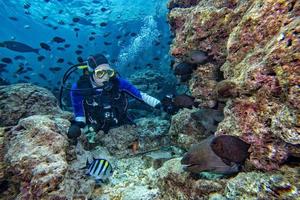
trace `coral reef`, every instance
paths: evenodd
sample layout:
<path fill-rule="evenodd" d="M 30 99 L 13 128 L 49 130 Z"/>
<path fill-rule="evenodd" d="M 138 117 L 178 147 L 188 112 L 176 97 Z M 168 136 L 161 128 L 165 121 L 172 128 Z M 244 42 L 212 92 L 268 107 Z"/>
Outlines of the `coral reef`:
<path fill-rule="evenodd" d="M 1 194 L 7 198 L 10 196 L 16 196 L 16 199 L 72 199 L 73 197 L 82 196 L 86 197 L 90 196 L 95 184 L 93 181 L 88 181 L 83 171 L 76 170 L 66 162 L 66 152 L 68 143 L 66 136 L 66 131 L 70 123 L 65 119 L 49 116 L 35 115 L 20 120 L 18 124 L 9 131 L 4 133 L 8 141 L 5 145 L 5 153 L 4 151 L 6 165 L 4 169 L 5 179 L 9 185 L 8 191 Z M 16 187 L 18 190 L 12 191 L 11 187 Z"/>
<path fill-rule="evenodd" d="M 180 163 L 181 157 L 177 158 L 176 152 L 166 151 L 159 151 L 137 156 L 120 159 L 110 154 L 105 147 L 97 146 L 90 151 L 85 151 L 80 142 L 76 148 L 78 158 L 70 163 L 66 162 L 66 154 L 67 142 L 65 133 L 70 123 L 64 119 L 51 116 L 40 116 L 36 115 L 20 120 L 18 124 L 9 131 L 5 131 L 4 134 L 8 141 L 5 145 L 5 159 L 8 166 L 4 167 L 8 182 L 2 182 L 5 184 L 9 183 L 9 189 L 11 193 L 15 192 L 15 199 L 85 199 L 89 198 L 96 199 L 147 199 L 151 200 L 166 199 L 178 199 L 217 198 L 221 199 L 230 198 L 255 198 L 262 197 L 268 199 L 283 197 L 290 199 L 299 197 L 299 168 L 284 167 L 278 173 L 263 173 L 259 172 L 243 173 L 235 177 L 210 180 L 203 178 L 193 178 L 189 173 L 184 172 Z M 96 187 L 94 181 L 86 177 L 82 168 L 85 164 L 86 158 L 99 157 L 108 159 L 113 165 L 115 171 L 109 183 Z M 1 196 L 8 199 L 14 196 L 1 191 Z M 240 186 L 241 184 L 248 185 L 247 190 Z M 17 187 L 15 191 L 12 186 Z M 118 134 L 125 134 L 123 131 Z"/>
<path fill-rule="evenodd" d="M 45 116 L 39 116 L 35 115 L 27 118 L 21 119 L 16 127 L 13 128 L 9 134 L 9 141 L 6 145 L 8 150 L 5 155 L 5 159 L 9 164 L 7 173 L 12 174 L 14 181 L 18 181 L 20 185 L 20 193 L 17 198 L 26 198 L 30 199 L 39 198 L 43 198 L 47 196 L 52 192 L 57 190 L 59 185 L 63 179 L 68 167 L 65 157 L 65 149 L 67 145 L 67 141 L 62 135 L 64 131 L 69 124 L 68 120 L 63 120 L 58 118 L 50 119 Z"/>
<path fill-rule="evenodd" d="M 40 87 L 28 83 L 24 84 L 19 84 L 3 86 L 0 86 L 0 126 L 12 126 L 17 124 L 20 119 L 33 115 L 37 114 L 54 115 L 59 115 L 64 118 L 71 118 L 72 116 L 70 113 L 64 112 L 58 107 L 57 99 L 53 95 L 51 92 L 44 88 Z"/>
<path fill-rule="evenodd" d="M 168 5 L 168 9 L 179 8 L 177 7 L 181 8 L 184 8 L 193 6 L 197 5 L 199 1 L 202 1 L 200 0 L 171 0 L 170 2 L 169 0 L 167 7 Z"/>
<path fill-rule="evenodd" d="M 128 125 L 124 125 L 126 126 L 122 126 L 115 128 L 110 129 L 108 133 L 106 135 L 101 129 L 95 136 L 95 138 L 92 146 L 99 145 L 106 147 L 111 154 L 117 156 L 123 156 L 127 155 L 132 154 L 132 150 L 131 146 L 134 142 L 138 141 L 138 134 L 137 130 L 134 126 Z"/>
<path fill-rule="evenodd" d="M 234 98 L 238 96 L 239 92 L 239 87 L 232 81 L 228 80 L 225 80 L 218 82 L 215 89 L 217 95 L 218 101 L 225 101 L 229 99 L 227 98 Z"/>
<path fill-rule="evenodd" d="M 84 134 L 75 149 L 76 159 L 68 161 L 68 144 L 66 134 L 69 124 L 70 114 L 61 111 L 54 96 L 46 90 L 29 84 L 19 84 L 0 87 L 0 114 L 1 118 L 0 139 L 0 192 L 2 198 L 26 199 L 155 199 L 300 199 L 299 165 L 300 151 L 300 37 L 300 2 L 296 0 L 206 0 L 171 0 L 168 5 L 170 12 L 168 18 L 175 37 L 170 52 L 175 58 L 177 63 L 190 63 L 197 65 L 188 71 L 190 75 L 187 83 L 193 96 L 202 108 L 184 109 L 172 117 L 171 125 L 162 117 L 135 120 L 138 126 L 124 126 L 110 130 L 108 134 L 100 132 L 94 136 L 95 144 L 89 144 Z M 249 156 L 242 171 L 235 176 L 218 177 L 210 173 L 193 174 L 184 171 L 180 162 L 182 151 L 168 146 L 174 145 L 187 151 L 193 143 L 197 143 L 213 134 L 218 135 L 234 135 L 250 145 Z M 113 165 L 115 172 L 108 183 L 99 187 L 95 187 L 95 181 L 86 177 L 83 169 L 86 159 L 93 156 L 108 158 Z M 160 72 L 145 71 L 131 77 L 132 82 L 142 90 L 159 97 L 167 91 L 172 91 L 167 80 L 161 78 Z"/>
<path fill-rule="evenodd" d="M 192 119 L 191 114 L 193 111 L 188 109 L 184 109 L 172 117 L 171 126 L 169 132 L 169 134 L 173 143 L 182 148 L 186 150 L 193 144 L 209 136 L 205 134 L 204 131 L 203 127 L 201 127 L 201 124 L 197 123 L 197 121 Z"/>
<path fill-rule="evenodd" d="M 166 161 L 172 158 L 172 153 L 168 151 L 157 151 L 153 152 L 150 152 L 150 153 L 143 156 L 143 160 L 145 160 L 145 166 L 152 167 L 155 169 L 157 169 L 161 167 L 165 161 Z"/>
<path fill-rule="evenodd" d="M 228 181 L 224 192 L 224 196 L 229 199 L 278 199 L 276 198 L 285 199 L 295 199 L 299 198 L 299 192 L 298 190 L 299 184 L 294 182 L 294 183 L 285 176 L 281 174 L 271 174 L 256 172 L 251 172 L 249 173 L 240 173 L 234 178 Z M 243 187 L 239 186 L 243 185 Z"/>
<path fill-rule="evenodd" d="M 172 117 L 171 126 L 169 132 L 170 137 L 172 142 L 179 147 L 188 150 L 191 145 L 197 143 L 202 140 L 213 134 L 216 130 L 216 124 L 222 120 L 223 118 L 222 112 L 217 110 L 209 109 L 183 109 Z"/>
<path fill-rule="evenodd" d="M 184 200 L 191 199 L 204 198 L 208 198 L 210 194 L 218 192 L 222 193 L 224 186 L 226 182 L 225 180 L 221 180 L 217 182 L 215 181 L 202 179 L 198 181 L 190 177 L 188 173 L 183 171 L 180 163 L 180 159 L 176 158 L 168 161 L 162 167 L 158 169 L 157 174 L 157 186 L 161 189 L 162 193 L 162 199 L 180 199 Z"/>
<path fill-rule="evenodd" d="M 145 168 L 144 162 L 140 157 L 131 158 L 121 159 L 116 160 L 115 172 L 110 183 L 100 188 L 94 190 L 92 197 L 94 199 L 121 199 L 132 200 L 136 199 L 157 200 L 161 199 L 160 192 L 155 183 L 151 184 L 151 179 L 155 178 L 155 172 L 153 168 Z"/>
<path fill-rule="evenodd" d="M 214 89 L 216 87 L 217 81 L 223 78 L 220 69 L 221 65 L 226 61 L 227 51 L 227 41 L 231 32 L 238 23 L 242 15 L 247 9 L 251 5 L 249 1 L 238 4 L 238 1 L 200 1 L 195 7 L 187 8 L 182 8 L 172 9 L 168 17 L 171 27 L 175 36 L 170 52 L 174 56 L 180 60 L 184 61 L 192 52 L 199 51 L 206 52 L 210 57 L 210 62 L 203 64 L 198 64 L 197 70 L 194 73 L 189 85 L 193 96 L 197 98 L 200 103 L 200 106 L 210 107 L 211 108 L 215 106 L 217 102 L 217 96 Z M 176 1 L 175 4 L 183 4 L 192 3 L 189 1 Z"/>
<path fill-rule="evenodd" d="M 239 1 L 240 0 L 216 0 L 212 1 L 198 0 L 170 0 L 168 3 L 168 7 L 169 9 L 176 8 L 186 8 L 194 6 L 208 7 L 223 8 L 223 7 L 230 8 L 234 8 L 238 5 Z"/>
<path fill-rule="evenodd" d="M 225 119 L 219 127 L 218 134 L 231 134 L 238 135 L 247 142 L 251 144 L 251 150 L 250 160 L 255 167 L 267 170 L 278 169 L 281 164 L 286 161 L 290 153 L 287 147 L 289 144 L 295 145 L 299 144 L 300 131 L 299 126 L 299 92 L 296 88 L 299 87 L 300 73 L 300 68 L 299 52 L 300 48 L 299 41 L 299 19 L 294 17 L 299 12 L 300 6 L 298 2 L 294 1 L 271 1 L 265 2 L 255 1 L 252 6 L 243 17 L 241 21 L 230 36 L 228 40 L 228 54 L 227 61 L 222 67 L 226 79 L 232 80 L 242 88 L 241 94 L 235 99 L 228 101 L 225 112 Z"/>
<path fill-rule="evenodd" d="M 278 171 L 271 173 L 253 172 L 242 173 L 235 177 L 225 177 L 221 179 L 212 174 L 202 175 L 198 177 L 183 171 L 180 163 L 182 152 L 178 149 L 170 146 L 170 141 L 168 137 L 169 122 L 158 117 L 150 119 L 140 119 L 136 121 L 139 127 L 125 126 L 114 129 L 107 135 L 99 135 L 104 138 L 95 138 L 98 143 L 93 144 L 88 151 L 82 147 L 86 147 L 80 142 L 86 142 L 84 134 L 75 149 L 77 155 L 74 160 L 68 162 L 68 145 L 66 133 L 70 124 L 68 120 L 55 115 L 32 115 L 32 116 L 20 119 L 17 125 L 0 129 L 0 176 L 1 196 L 5 199 L 92 199 L 100 200 L 107 199 L 147 199 L 151 200 L 166 199 L 197 199 L 202 198 L 207 199 L 246 198 L 253 199 L 261 197 L 268 199 L 280 198 L 291 199 L 299 197 L 300 186 L 299 181 L 299 167 L 292 168 L 285 166 Z M 173 128 L 177 126 L 177 131 L 175 135 L 183 132 L 192 138 L 190 143 L 181 143 L 176 140 L 172 142 L 184 148 L 188 148 L 192 142 L 198 141 L 210 134 L 216 130 L 216 123 L 224 118 L 218 110 L 206 109 L 184 109 L 173 118 L 179 117 Z M 95 180 L 88 178 L 83 168 L 87 159 L 92 157 L 108 159 L 112 164 L 115 171 L 109 182 L 99 187 L 95 185 Z M 134 154 L 128 145 L 137 138 L 140 139 L 140 149 Z M 299 150 L 292 145 L 288 149 L 299 155 Z M 287 123 L 286 118 L 280 118 L 281 123 Z M 247 189 L 239 186 L 242 184 L 247 185 Z M 196 131 L 202 131 L 197 136 Z M 170 148 L 161 148 L 168 145 Z M 275 127 L 281 127 L 279 123 Z"/>
<path fill-rule="evenodd" d="M 8 199 L 12 198 L 17 199 L 84 199 L 92 197 L 96 199 L 107 194 L 113 198 L 122 197 L 128 199 L 138 198 L 143 199 L 153 199 L 158 198 L 159 192 L 157 188 L 149 189 L 148 182 L 148 175 L 142 170 L 150 167 L 149 164 L 143 164 L 147 161 L 142 161 L 141 157 L 149 151 L 155 151 L 170 143 L 166 136 L 169 126 L 169 122 L 160 118 L 154 119 L 139 119 L 137 123 L 139 127 L 125 126 L 110 130 L 110 133 L 106 135 L 99 133 L 95 139 L 98 144 L 89 144 L 94 157 L 107 157 L 114 162 L 116 171 L 116 178 L 112 187 L 103 188 L 95 187 L 95 181 L 87 178 L 83 169 L 87 158 L 93 156 L 87 151 L 83 150 L 80 142 L 74 150 L 77 155 L 75 159 L 68 159 L 70 147 L 68 145 L 66 133 L 70 124 L 68 120 L 56 115 L 34 115 L 30 113 L 31 117 L 22 117 L 16 126 L 1 128 L 0 141 L 0 184 L 1 188 L 0 192 L 2 197 Z M 147 163 L 152 163 L 159 168 L 165 160 L 172 158 L 173 152 L 169 158 L 153 157 L 151 162 L 149 158 Z M 134 155 L 137 154 L 137 158 L 128 158 L 119 160 L 109 154 L 116 156 Z M 51 102 L 51 95 L 46 95 L 40 105 L 42 107 L 44 102 Z M 44 88 L 33 87 L 36 94 L 43 94 Z M 22 107 L 20 98 L 16 100 L 15 108 Z M 138 145 L 134 153 L 131 144 L 138 141 Z M 49 110 L 56 108 L 56 104 L 49 104 Z M 99 146 L 103 146 L 104 151 L 99 151 Z M 86 142 L 86 138 L 82 134 L 82 141 Z M 56 114 L 60 114 L 62 110 L 58 109 Z M 143 184 L 139 183 L 141 179 L 145 179 Z M 130 174 L 124 179 L 124 174 Z M 38 101 L 34 106 L 39 107 Z M 137 173 L 140 169 L 142 173 Z M 42 114 L 43 108 L 40 109 Z M 139 189 L 139 193 L 135 192 Z"/>
<path fill-rule="evenodd" d="M 6 179 L 6 174 L 5 172 L 7 165 L 4 158 L 5 154 L 5 148 L 6 138 L 4 132 L 5 134 L 5 128 L 0 128 L 0 189 L 1 187 L 0 192 L 1 193 L 5 192 L 4 191 L 9 189 L 9 184 L 7 180 Z M 7 191 L 7 193 L 15 193 L 12 191 Z"/>
<path fill-rule="evenodd" d="M 161 168 L 157 169 L 157 184 L 162 193 L 162 199 L 180 199 L 184 200 L 193 199 L 297 199 L 300 197 L 299 190 L 299 174 L 298 172 L 299 168 L 291 168 L 284 166 L 281 171 L 274 173 L 253 172 L 245 173 L 239 173 L 237 176 L 220 179 L 210 180 L 206 178 L 195 179 L 187 173 L 182 171 L 180 164 L 180 158 L 168 160 Z"/>
<path fill-rule="evenodd" d="M 99 145 L 106 147 L 110 154 L 115 156 L 122 157 L 132 155 L 139 153 L 145 152 L 156 149 L 160 149 L 161 147 L 169 145 L 170 141 L 167 135 L 170 124 L 167 120 L 164 120 L 158 117 L 150 119 L 146 118 L 141 118 L 136 121 L 136 125 L 126 125 L 110 129 L 107 134 L 100 130 L 97 134 L 91 135 L 81 136 L 81 141 L 85 144 L 86 148 L 91 149 Z M 87 141 L 86 137 L 90 137 L 90 142 Z M 132 146 L 137 145 L 134 147 Z"/>
<path fill-rule="evenodd" d="M 199 104 L 199 107 L 203 107 L 214 108 L 217 104 L 217 96 L 215 90 L 216 84 L 217 86 L 218 74 L 218 69 L 214 67 L 214 65 L 210 63 L 209 63 L 197 68 L 193 74 L 191 79 L 189 82 L 189 88 L 191 92 L 192 96 L 194 96 Z"/>
<path fill-rule="evenodd" d="M 224 113 L 226 118 L 218 125 L 217 135 L 225 134 L 237 136 L 251 145 L 250 150 L 250 162 L 255 168 L 269 171 L 278 168 L 292 155 L 300 156 L 296 150 L 299 145 L 300 130 L 299 125 L 299 104 L 300 94 L 299 90 L 300 70 L 299 49 L 300 51 L 299 32 L 300 22 L 298 17 L 300 12 L 300 2 L 293 0 L 278 1 L 274 0 L 266 1 L 257 0 L 245 1 L 183 1 L 175 0 L 169 2 L 170 13 L 168 18 L 175 37 L 170 52 L 178 61 L 185 61 L 187 56 L 196 51 L 206 52 L 213 59 L 205 64 L 200 64 L 193 73 L 189 83 L 190 90 L 201 106 L 214 107 L 220 102 L 226 102 Z"/>
<path fill-rule="evenodd" d="M 155 149 L 159 149 L 163 147 L 171 145 L 170 144 L 170 139 L 168 133 L 169 128 L 170 126 L 170 122 L 159 117 L 154 117 L 156 118 L 141 118 L 137 120 L 136 119 L 137 128 L 139 135 L 138 141 L 139 143 L 139 148 L 137 152 L 144 152 Z"/>

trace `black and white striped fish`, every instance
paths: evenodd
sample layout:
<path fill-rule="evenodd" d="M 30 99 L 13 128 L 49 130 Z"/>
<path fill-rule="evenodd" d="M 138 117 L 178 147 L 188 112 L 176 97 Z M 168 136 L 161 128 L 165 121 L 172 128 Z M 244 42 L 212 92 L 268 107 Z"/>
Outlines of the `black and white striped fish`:
<path fill-rule="evenodd" d="M 105 159 L 99 159 L 93 158 L 93 160 L 90 164 L 88 160 L 87 159 L 86 166 L 86 170 L 87 168 L 86 175 L 91 176 L 97 181 L 108 179 L 113 174 L 113 170 L 111 164 Z"/>

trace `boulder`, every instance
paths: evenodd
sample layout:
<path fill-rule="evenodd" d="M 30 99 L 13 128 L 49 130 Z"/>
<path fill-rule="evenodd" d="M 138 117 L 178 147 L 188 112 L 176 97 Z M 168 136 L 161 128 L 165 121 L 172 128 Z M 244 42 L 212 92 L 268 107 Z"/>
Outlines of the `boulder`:
<path fill-rule="evenodd" d="M 34 115 L 55 115 L 59 116 L 63 118 L 71 119 L 72 115 L 70 114 L 72 113 L 64 112 L 58 107 L 58 102 L 54 95 L 48 90 L 44 88 L 27 83 L 21 83 L 19 84 L 0 86 L 0 126 L 11 126 L 16 125 L 21 118 L 23 118 Z"/>

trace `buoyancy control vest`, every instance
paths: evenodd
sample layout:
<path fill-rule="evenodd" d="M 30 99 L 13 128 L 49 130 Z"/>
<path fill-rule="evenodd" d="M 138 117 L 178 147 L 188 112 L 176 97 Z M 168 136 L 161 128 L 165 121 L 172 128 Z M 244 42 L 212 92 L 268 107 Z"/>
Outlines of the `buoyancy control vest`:
<path fill-rule="evenodd" d="M 101 129 L 106 133 L 110 128 L 122 125 L 123 124 L 132 124 L 131 120 L 128 118 L 127 113 L 128 102 L 125 93 L 120 90 L 119 85 L 119 80 L 116 78 L 112 78 L 114 79 L 110 80 L 111 87 L 101 89 L 89 90 L 84 90 L 80 92 L 83 97 L 83 106 L 85 114 L 87 124 L 93 125 L 94 129 L 97 131 Z M 78 89 L 85 88 L 93 88 L 88 76 L 86 77 L 81 77 L 77 83 Z"/>

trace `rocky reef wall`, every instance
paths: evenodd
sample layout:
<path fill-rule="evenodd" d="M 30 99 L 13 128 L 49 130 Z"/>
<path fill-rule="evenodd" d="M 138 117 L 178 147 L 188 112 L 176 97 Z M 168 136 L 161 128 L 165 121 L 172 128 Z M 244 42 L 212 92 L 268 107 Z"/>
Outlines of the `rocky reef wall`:
<path fill-rule="evenodd" d="M 257 169 L 268 170 L 278 169 L 290 156 L 299 157 L 300 131 L 300 89 L 299 85 L 300 81 L 300 2 L 295 0 L 251 0 L 247 1 L 241 0 L 196 1 L 190 0 L 171 0 L 168 5 L 170 10 L 168 17 L 174 37 L 170 52 L 176 59 L 176 62 L 189 62 L 192 52 L 206 52 L 210 59 L 205 63 L 196 63 L 196 68 L 187 82 L 193 95 L 202 107 L 214 107 L 221 103 L 227 103 L 224 111 L 225 119 L 219 124 L 216 134 L 236 135 L 251 145 L 250 150 L 250 164 Z"/>

